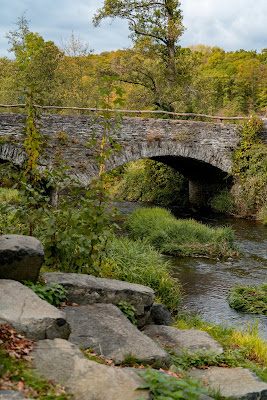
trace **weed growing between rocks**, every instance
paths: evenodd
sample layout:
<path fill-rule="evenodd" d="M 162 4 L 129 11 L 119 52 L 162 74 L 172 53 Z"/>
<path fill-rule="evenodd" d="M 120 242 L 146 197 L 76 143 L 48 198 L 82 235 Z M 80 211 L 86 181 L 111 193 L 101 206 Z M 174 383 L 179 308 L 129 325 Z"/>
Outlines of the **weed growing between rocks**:
<path fill-rule="evenodd" d="M 234 244 L 234 235 L 231 227 L 221 228 L 211 228 L 193 220 L 177 220 L 169 211 L 158 208 L 153 208 L 149 209 L 139 209 L 129 216 L 126 222 L 126 226 L 134 239 L 141 239 L 150 244 L 158 250 L 166 254 L 181 256 L 189 256 L 213 258 L 236 255 Z"/>
<path fill-rule="evenodd" d="M 21 391 L 24 396 L 40 400 L 67 400 L 71 398 L 66 393 L 64 388 L 51 382 L 35 376 L 31 364 L 32 357 L 29 354 L 33 347 L 34 341 L 28 339 L 23 335 L 18 333 L 7 324 L 3 325 L 0 325 L 0 386 L 2 390 L 10 390 Z"/>
<path fill-rule="evenodd" d="M 44 285 L 46 284 L 40 280 L 35 284 L 29 281 L 23 281 L 23 284 L 28 287 L 37 294 L 40 298 L 57 307 L 61 306 L 62 302 L 66 300 L 67 294 L 67 290 L 65 290 L 63 286 L 59 285 L 60 284 L 53 283 L 48 286 Z"/>
<path fill-rule="evenodd" d="M 229 305 L 236 310 L 249 313 L 267 315 L 267 284 L 264 284 L 260 286 L 235 286 L 230 292 L 227 298 Z"/>
<path fill-rule="evenodd" d="M 148 389 L 153 397 L 153 400 L 169 399 L 172 400 L 180 399 L 189 400 L 194 400 L 206 392 L 203 389 L 199 388 L 199 384 L 197 381 L 184 379 L 178 379 L 162 372 L 152 369 L 147 369 L 147 370 L 138 372 L 141 377 L 146 381 L 146 384 L 140 387 L 140 389 Z M 145 400 L 142 396 L 137 400 Z"/>
<path fill-rule="evenodd" d="M 180 329 L 198 329 L 206 332 L 223 346 L 225 354 L 220 355 L 218 359 L 225 357 L 225 363 L 232 363 L 233 365 L 250 369 L 258 375 L 263 381 L 267 382 L 267 344 L 265 340 L 261 338 L 257 329 L 257 324 L 249 324 L 247 328 L 239 329 L 233 327 L 218 325 L 203 321 L 197 316 L 193 316 L 179 315 L 176 319 L 174 326 Z M 213 356 L 211 359 L 205 359 L 208 363 L 217 361 Z M 190 367 L 190 355 L 186 359 L 186 365 Z M 193 355 L 192 362 L 201 362 L 200 360 L 195 361 Z M 202 362 L 204 362 L 203 357 Z"/>
<path fill-rule="evenodd" d="M 135 312 L 136 310 L 134 306 L 125 301 L 120 301 L 117 305 L 117 306 L 130 321 L 134 326 L 137 326 L 137 321 L 135 317 Z"/>

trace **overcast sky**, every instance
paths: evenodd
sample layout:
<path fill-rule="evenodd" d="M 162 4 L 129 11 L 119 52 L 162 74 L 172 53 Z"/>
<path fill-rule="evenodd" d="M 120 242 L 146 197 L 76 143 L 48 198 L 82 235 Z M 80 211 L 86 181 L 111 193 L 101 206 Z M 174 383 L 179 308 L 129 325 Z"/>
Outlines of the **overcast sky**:
<path fill-rule="evenodd" d="M 73 31 L 74 35 L 84 41 L 89 43 L 89 48 L 93 49 L 95 53 L 125 48 L 131 45 L 127 22 L 119 20 L 112 22 L 105 19 L 97 29 L 92 26 L 92 17 L 97 8 L 101 7 L 102 1 L 96 0 L 0 0 L 0 56 L 12 57 L 7 51 L 9 46 L 5 34 L 16 27 L 15 23 L 20 15 L 27 9 L 26 17 L 30 20 L 30 30 L 39 33 L 46 40 L 53 40 L 55 44 L 60 46 L 62 40 L 67 40 Z M 267 0 L 181 0 L 181 8 L 183 13 L 186 30 L 179 43 L 184 47 L 191 45 L 202 44 L 221 47 L 228 51 L 233 51 L 241 49 L 248 50 L 256 50 L 260 52 L 263 48 L 267 48 Z"/>

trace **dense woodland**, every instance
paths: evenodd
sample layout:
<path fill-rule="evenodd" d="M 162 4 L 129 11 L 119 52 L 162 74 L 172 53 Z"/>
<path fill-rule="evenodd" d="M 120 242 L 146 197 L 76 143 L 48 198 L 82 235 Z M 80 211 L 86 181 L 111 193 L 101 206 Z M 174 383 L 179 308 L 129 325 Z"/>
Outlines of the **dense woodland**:
<path fill-rule="evenodd" d="M 238 50 L 234 52 L 227 52 L 220 48 L 200 45 L 183 48 L 175 46 L 172 60 L 174 72 L 170 77 L 170 63 L 158 47 L 153 44 L 149 35 L 136 39 L 132 48 L 95 54 L 79 39 L 73 33 L 60 49 L 51 41 L 46 41 L 37 33 L 31 33 L 27 19 L 23 16 L 18 19 L 17 29 L 7 34 L 13 58 L 0 57 L 0 104 L 13 104 L 23 101 L 23 90 L 34 84 L 39 96 L 39 101 L 46 105 L 90 107 L 97 107 L 99 100 L 99 91 L 100 81 L 103 76 L 109 75 L 117 77 L 124 89 L 125 109 L 159 109 L 169 111 L 203 113 L 224 116 L 233 116 L 253 114 L 263 115 L 266 111 L 267 103 L 267 48 L 258 53 L 254 51 Z"/>

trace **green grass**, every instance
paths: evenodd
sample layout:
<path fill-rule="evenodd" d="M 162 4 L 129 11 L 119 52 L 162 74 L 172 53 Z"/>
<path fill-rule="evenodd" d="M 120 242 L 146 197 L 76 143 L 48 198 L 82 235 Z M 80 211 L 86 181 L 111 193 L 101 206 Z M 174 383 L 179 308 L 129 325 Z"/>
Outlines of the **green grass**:
<path fill-rule="evenodd" d="M 107 257 L 101 268 L 100 276 L 126 281 L 132 283 L 140 284 L 151 287 L 155 292 L 158 300 L 165 304 L 171 312 L 177 312 L 179 308 L 183 294 L 181 286 L 178 280 L 172 277 L 170 271 L 170 264 L 164 261 L 163 256 L 150 245 L 140 240 L 134 241 L 126 237 L 118 238 L 114 236 L 112 240 L 107 247 Z"/>
<path fill-rule="evenodd" d="M 193 220 L 177 220 L 169 211 L 158 208 L 147 208 L 145 209 L 139 209 L 129 216 L 126 222 L 126 226 L 134 239 L 142 239 L 163 253 L 178 256 L 192 256 L 214 258 L 224 256 L 228 256 L 236 254 L 234 246 L 234 235 L 231 227 L 219 228 L 211 228 Z"/>
<path fill-rule="evenodd" d="M 233 213 L 235 210 L 235 204 L 234 199 L 230 192 L 229 193 L 228 189 L 225 189 L 222 191 L 212 199 L 211 203 L 211 207 L 215 210 L 224 213 Z"/>
<path fill-rule="evenodd" d="M 20 201 L 19 200 L 19 191 L 15 189 L 5 188 L 0 188 L 0 202 L 4 202 L 4 201 L 8 203 L 12 203 Z"/>
<path fill-rule="evenodd" d="M 229 294 L 227 298 L 229 305 L 236 310 L 249 313 L 267 315 L 267 284 L 264 284 L 260 286 L 237 286 L 232 289 Z"/>

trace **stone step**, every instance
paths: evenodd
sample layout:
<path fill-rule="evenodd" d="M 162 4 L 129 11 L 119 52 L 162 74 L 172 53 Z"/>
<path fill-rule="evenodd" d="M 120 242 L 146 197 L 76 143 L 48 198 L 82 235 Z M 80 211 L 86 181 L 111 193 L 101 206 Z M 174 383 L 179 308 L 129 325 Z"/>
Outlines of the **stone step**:
<path fill-rule="evenodd" d="M 43 274 L 43 278 L 46 280 L 47 284 L 56 283 L 61 285 L 68 291 L 67 300 L 71 303 L 77 303 L 83 305 L 98 303 L 110 303 L 116 305 L 121 301 L 126 302 L 134 306 L 136 310 L 135 314 L 139 327 L 144 326 L 150 315 L 150 309 L 154 301 L 155 297 L 154 291 L 150 288 L 146 286 L 115 280 L 116 279 L 98 278 L 90 275 L 71 273 L 62 273 L 47 273 Z"/>
<path fill-rule="evenodd" d="M 35 350 L 30 354 L 34 357 L 33 363 L 36 368 L 36 375 L 40 374 L 44 375 L 46 379 L 52 380 L 65 386 L 66 390 L 73 395 L 73 400 L 136 400 L 140 398 L 148 399 L 149 395 L 148 391 L 142 390 L 136 390 L 144 384 L 144 381 L 134 370 L 129 368 L 119 369 L 96 363 L 96 362 L 88 360 L 76 346 L 65 340 L 59 339 L 52 340 L 44 340 L 37 343 Z"/>
<path fill-rule="evenodd" d="M 250 370 L 241 367 L 233 368 L 209 367 L 211 368 L 203 370 L 197 369 L 190 371 L 190 377 L 197 379 L 203 384 L 204 383 L 212 389 L 212 390 L 219 391 L 222 396 L 228 398 L 254 400 L 267 400 L 267 383 L 263 382 L 257 375 Z"/>
<path fill-rule="evenodd" d="M 152 339 L 158 341 L 161 346 L 171 348 L 175 351 L 179 353 L 180 350 L 185 348 L 189 352 L 193 352 L 201 350 L 202 352 L 211 351 L 217 354 L 223 353 L 223 349 L 221 345 L 215 340 L 206 332 L 199 330 L 190 329 L 186 330 L 182 330 L 174 327 L 169 326 L 157 325 L 149 325 L 144 328 L 144 333 Z"/>
<path fill-rule="evenodd" d="M 72 330 L 69 340 L 80 347 L 87 348 L 91 348 L 96 352 L 107 358 L 113 359 L 116 363 L 121 363 L 126 355 L 131 355 L 139 360 L 152 364 L 156 362 L 159 366 L 166 367 L 170 365 L 171 357 L 152 340 L 137 329 L 124 315 L 117 307 L 111 304 L 98 304 L 75 307 L 65 307 L 66 316 Z"/>
<path fill-rule="evenodd" d="M 69 325 L 66 321 L 65 313 L 43 300 L 30 289 L 19 282 L 11 280 L 0 279 L 0 319 L 7 321 L 10 324 L 18 331 L 26 334 L 28 338 L 38 340 L 49 338 L 52 339 L 59 337 L 66 339 L 69 337 L 70 331 Z"/>

